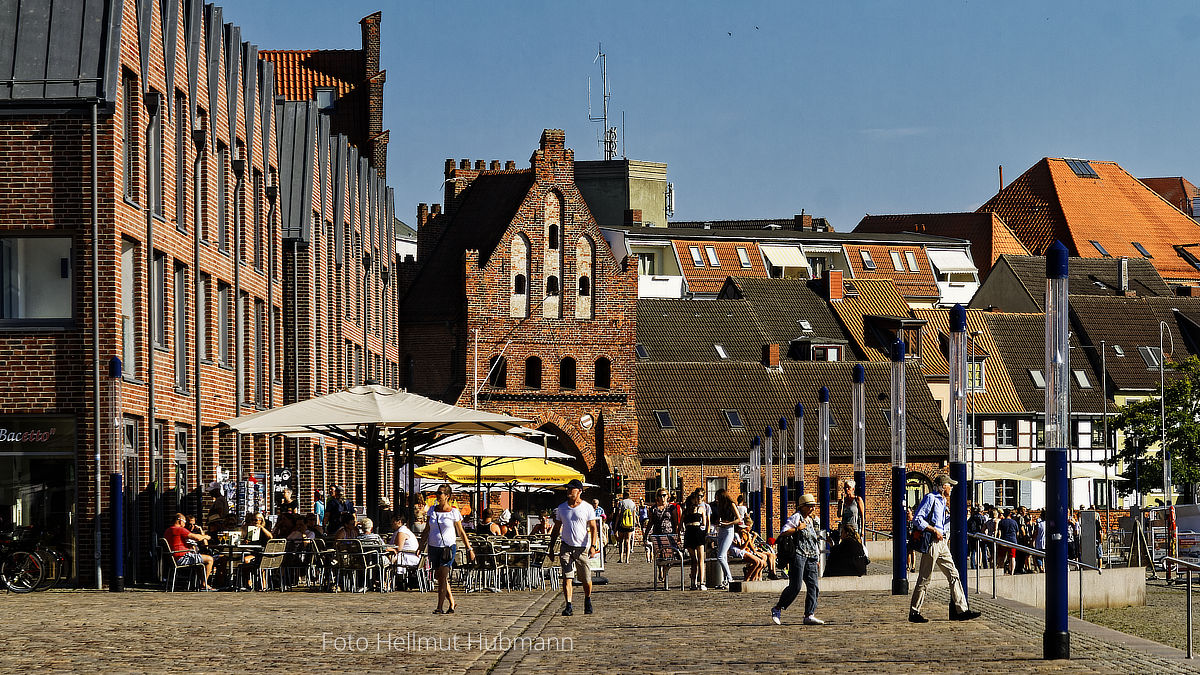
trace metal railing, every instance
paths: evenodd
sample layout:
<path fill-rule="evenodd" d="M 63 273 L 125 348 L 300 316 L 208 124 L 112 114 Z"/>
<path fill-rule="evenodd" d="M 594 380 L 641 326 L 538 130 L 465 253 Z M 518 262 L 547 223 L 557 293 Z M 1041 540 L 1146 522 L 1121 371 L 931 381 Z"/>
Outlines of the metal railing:
<path fill-rule="evenodd" d="M 1047 557 L 1045 552 L 984 534 L 978 533 L 968 533 L 968 537 L 983 541 L 990 542 L 1005 548 L 1014 549 L 1041 558 Z M 1102 574 L 1101 568 L 1080 561 L 1067 559 L 1067 564 L 1076 566 L 1079 573 L 1079 618 L 1084 619 L 1083 584 L 1083 578 L 1082 574 L 1084 569 L 1094 570 Z M 993 552 L 992 561 L 992 598 L 996 599 L 996 557 Z M 978 565 L 976 571 L 976 593 L 979 594 L 980 580 L 980 573 Z"/>
<path fill-rule="evenodd" d="M 865 531 L 871 534 L 871 541 L 876 541 L 880 537 L 889 541 L 892 537 L 891 533 L 887 531 L 882 531 L 869 527 L 864 527 Z"/>
<path fill-rule="evenodd" d="M 1192 617 L 1193 617 L 1191 596 L 1192 592 L 1192 571 L 1200 571 L 1200 565 L 1193 562 L 1169 556 L 1165 556 L 1163 559 L 1164 564 L 1171 563 L 1183 568 L 1186 574 L 1186 587 L 1187 591 L 1186 600 L 1186 655 L 1188 659 L 1193 659 L 1193 642 Z"/>

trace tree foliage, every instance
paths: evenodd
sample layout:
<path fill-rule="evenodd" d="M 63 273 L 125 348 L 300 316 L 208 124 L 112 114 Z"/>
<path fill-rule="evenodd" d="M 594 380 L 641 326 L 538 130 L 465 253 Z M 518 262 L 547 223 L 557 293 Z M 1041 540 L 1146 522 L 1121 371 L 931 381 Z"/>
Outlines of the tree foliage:
<path fill-rule="evenodd" d="M 1191 486 L 1200 480 L 1200 357 L 1190 356 L 1184 360 L 1170 363 L 1171 371 L 1165 389 L 1166 442 L 1172 462 L 1172 480 L 1176 490 L 1191 494 Z M 1119 460 L 1125 466 L 1118 476 L 1125 480 L 1116 486 L 1122 494 L 1130 494 L 1136 489 L 1135 479 L 1142 493 L 1161 488 L 1163 481 L 1163 459 L 1158 447 L 1162 431 L 1162 417 L 1159 400 L 1155 397 L 1121 406 L 1111 424 L 1114 429 L 1123 432 L 1123 442 L 1109 464 L 1115 466 Z"/>

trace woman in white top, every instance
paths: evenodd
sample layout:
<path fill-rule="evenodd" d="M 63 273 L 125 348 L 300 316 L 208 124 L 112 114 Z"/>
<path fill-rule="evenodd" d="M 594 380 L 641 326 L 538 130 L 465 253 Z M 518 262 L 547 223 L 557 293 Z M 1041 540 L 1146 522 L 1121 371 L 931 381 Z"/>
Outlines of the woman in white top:
<path fill-rule="evenodd" d="M 389 542 L 398 552 L 395 558 L 395 565 L 402 567 L 415 567 L 419 562 L 419 557 L 417 553 L 419 545 L 417 536 L 407 527 L 405 515 L 397 512 L 392 519 L 393 532 Z"/>
<path fill-rule="evenodd" d="M 435 571 L 438 590 L 438 606 L 433 614 L 453 613 L 455 608 L 449 582 L 449 576 L 455 556 L 457 539 L 461 539 L 467 550 L 469 559 L 473 561 L 475 556 L 462 525 L 462 514 L 458 509 L 450 504 L 451 490 L 449 484 L 442 484 L 437 491 L 437 504 L 427 510 L 427 526 L 421 537 L 418 550 L 424 550 L 428 544 L 430 564 Z M 445 605 L 449 606 L 443 611 Z"/>

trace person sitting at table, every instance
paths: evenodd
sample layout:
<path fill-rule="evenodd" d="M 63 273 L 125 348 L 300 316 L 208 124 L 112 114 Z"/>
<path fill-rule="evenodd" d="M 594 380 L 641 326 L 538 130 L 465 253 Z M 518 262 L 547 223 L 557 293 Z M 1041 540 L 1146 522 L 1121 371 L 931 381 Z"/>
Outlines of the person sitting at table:
<path fill-rule="evenodd" d="M 540 522 L 534 527 L 531 533 L 533 535 L 547 535 L 551 533 L 554 524 L 549 513 L 542 513 Z"/>
<path fill-rule="evenodd" d="M 510 519 L 504 532 L 504 536 L 509 539 L 514 539 L 520 535 L 521 523 L 520 519 L 514 515 Z"/>
<path fill-rule="evenodd" d="M 383 547 L 387 551 L 394 553 L 394 549 L 386 545 L 380 535 L 374 531 L 373 522 L 370 518 L 364 518 L 359 525 L 359 533 L 356 538 L 365 544 Z"/>
<path fill-rule="evenodd" d="M 352 513 L 345 513 L 340 516 L 340 525 L 333 535 L 333 539 L 352 539 L 358 537 L 358 530 L 356 522 L 356 516 Z"/>
<path fill-rule="evenodd" d="M 306 528 L 317 536 L 324 536 L 324 530 L 319 523 L 319 517 L 314 513 L 310 513 L 305 516 L 304 521 Z"/>
<path fill-rule="evenodd" d="M 206 534 L 203 528 L 198 524 L 195 516 L 190 514 L 186 516 L 185 528 L 193 534 L 204 536 Z M 206 540 L 197 543 L 197 550 L 203 554 L 212 554 Z"/>
<path fill-rule="evenodd" d="M 419 557 L 416 553 L 419 545 L 417 536 L 407 526 L 407 517 L 402 513 L 398 512 L 392 516 L 393 531 L 388 541 L 397 554 L 394 560 L 398 566 L 416 566 L 419 562 Z"/>
<path fill-rule="evenodd" d="M 182 513 L 177 513 L 173 525 L 167 528 L 164 535 L 172 554 L 177 560 L 177 565 L 203 564 L 205 569 L 204 582 L 204 590 L 214 590 L 208 583 L 213 571 L 214 561 L 212 555 L 202 554 L 193 548 L 192 542 L 207 544 L 210 536 L 191 532 L 185 527 L 186 519 Z"/>
<path fill-rule="evenodd" d="M 483 520 L 476 527 L 476 534 L 487 536 L 500 536 L 503 534 L 500 525 L 494 522 L 493 510 L 489 509 L 482 510 Z"/>
<path fill-rule="evenodd" d="M 285 537 L 291 533 L 295 528 L 296 517 L 292 514 L 286 513 L 279 513 L 272 528 L 273 532 L 278 532 L 280 536 Z"/>
<path fill-rule="evenodd" d="M 734 558 L 740 558 L 745 565 L 744 570 L 744 581 L 759 581 L 766 566 L 765 558 L 745 548 L 747 541 L 743 538 L 744 528 L 735 537 L 729 555 Z"/>
<path fill-rule="evenodd" d="M 291 541 L 298 540 L 316 540 L 316 533 L 310 529 L 306 520 L 300 519 L 295 519 L 293 528 L 286 538 Z M 277 527 L 277 531 L 281 528 Z"/>

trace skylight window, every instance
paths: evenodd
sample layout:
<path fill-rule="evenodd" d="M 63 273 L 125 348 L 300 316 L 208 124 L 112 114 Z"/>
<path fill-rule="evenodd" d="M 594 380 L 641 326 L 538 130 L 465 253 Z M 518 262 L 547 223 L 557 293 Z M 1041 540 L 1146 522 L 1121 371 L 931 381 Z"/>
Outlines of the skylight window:
<path fill-rule="evenodd" d="M 714 247 L 712 246 L 705 246 L 705 253 L 706 253 L 709 265 L 713 267 L 719 267 L 721 266 Z"/>
<path fill-rule="evenodd" d="M 665 429 L 674 429 L 674 424 L 668 411 L 654 411 L 653 413 L 660 428 Z"/>
<path fill-rule="evenodd" d="M 1099 177 L 1088 160 L 1076 159 L 1064 159 L 1077 177 L 1084 178 L 1091 178 L 1098 179 Z"/>
<path fill-rule="evenodd" d="M 915 273 L 919 272 L 919 270 L 915 256 L 914 252 L 910 251 L 905 251 L 904 253 L 907 263 L 909 272 Z"/>
<path fill-rule="evenodd" d="M 1042 389 L 1046 389 L 1046 382 L 1042 370 L 1038 369 L 1030 369 L 1028 372 L 1036 388 Z"/>
<path fill-rule="evenodd" d="M 1087 376 L 1086 372 L 1082 370 L 1072 370 L 1073 374 L 1079 387 L 1084 389 L 1088 389 L 1092 388 L 1092 384 Z"/>
<path fill-rule="evenodd" d="M 1148 369 L 1152 370 L 1160 368 L 1161 354 L 1158 347 L 1146 346 L 1138 346 L 1138 350 Z"/>
<path fill-rule="evenodd" d="M 731 429 L 739 429 L 744 428 L 744 425 L 737 410 L 724 410 L 723 413 L 727 422 Z"/>
<path fill-rule="evenodd" d="M 648 352 L 643 344 L 635 344 L 635 354 L 638 359 L 648 359 Z"/>
<path fill-rule="evenodd" d="M 1153 257 L 1145 248 L 1140 242 L 1133 241 L 1132 244 L 1145 258 L 1149 259 Z"/>
<path fill-rule="evenodd" d="M 740 264 L 744 268 L 748 268 L 753 267 L 749 257 L 748 253 L 746 248 L 739 247 L 736 249 Z"/>
<path fill-rule="evenodd" d="M 896 271 L 904 271 L 904 264 L 903 264 L 900 252 L 894 250 L 890 252 L 893 269 Z"/>
<path fill-rule="evenodd" d="M 724 346 L 720 344 L 714 344 L 715 351 L 721 359 L 727 359 L 729 358 L 726 350 Z"/>
<path fill-rule="evenodd" d="M 865 249 L 861 249 L 859 252 L 863 265 L 866 270 L 876 270 L 876 265 L 873 260 L 869 251 Z"/>
<path fill-rule="evenodd" d="M 704 267 L 704 261 L 698 246 L 689 246 L 689 250 L 694 267 Z"/>
<path fill-rule="evenodd" d="M 813 328 L 811 322 L 807 320 L 802 319 L 797 321 L 800 326 L 804 331 L 808 332 L 812 332 Z"/>
<path fill-rule="evenodd" d="M 1102 244 L 1095 240 L 1088 240 L 1100 254 L 1105 257 L 1111 257 L 1111 254 L 1106 250 Z"/>
<path fill-rule="evenodd" d="M 1115 354 L 1120 357 L 1124 357 L 1125 355 L 1124 349 L 1118 344 L 1114 344 L 1112 347 Z"/>

